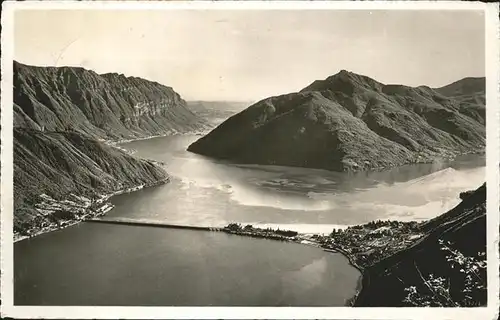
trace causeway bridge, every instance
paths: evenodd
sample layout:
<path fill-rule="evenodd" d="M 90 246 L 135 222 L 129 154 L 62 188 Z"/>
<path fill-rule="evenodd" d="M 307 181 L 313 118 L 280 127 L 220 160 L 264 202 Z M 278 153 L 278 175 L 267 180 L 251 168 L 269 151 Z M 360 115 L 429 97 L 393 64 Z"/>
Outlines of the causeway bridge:
<path fill-rule="evenodd" d="M 85 220 L 85 222 L 94 223 L 114 224 L 134 226 L 142 226 L 162 228 L 187 229 L 191 230 L 214 231 L 223 231 L 223 227 L 211 227 L 195 226 L 185 225 L 171 224 L 159 221 L 141 221 L 125 219 L 117 218 L 116 219 L 110 218 L 93 218 Z"/>

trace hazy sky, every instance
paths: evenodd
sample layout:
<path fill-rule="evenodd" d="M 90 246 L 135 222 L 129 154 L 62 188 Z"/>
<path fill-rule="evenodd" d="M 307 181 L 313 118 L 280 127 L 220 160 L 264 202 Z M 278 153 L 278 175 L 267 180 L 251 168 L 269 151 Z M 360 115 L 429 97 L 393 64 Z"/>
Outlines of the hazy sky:
<path fill-rule="evenodd" d="M 381 82 L 414 85 L 442 86 L 467 76 L 485 76 L 484 19 L 482 12 L 467 11 L 341 11 L 337 10 L 305 11 L 272 11 L 172 10 L 154 11 L 38 10 L 24 11 L 15 13 L 15 60 L 31 65 L 82 66 L 100 73 L 116 72 L 153 80 L 172 87 L 187 100 L 253 100 L 299 90 L 316 79 L 323 79 L 344 69 L 369 76 Z"/>

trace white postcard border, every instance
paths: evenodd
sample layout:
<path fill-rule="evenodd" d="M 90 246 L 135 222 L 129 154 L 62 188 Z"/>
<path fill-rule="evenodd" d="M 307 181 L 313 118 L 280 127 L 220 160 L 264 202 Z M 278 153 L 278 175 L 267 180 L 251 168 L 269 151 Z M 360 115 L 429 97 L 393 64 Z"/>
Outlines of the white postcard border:
<path fill-rule="evenodd" d="M 349 319 L 492 319 L 498 318 L 499 302 L 499 253 L 498 249 L 499 229 L 499 165 L 500 161 L 499 134 L 500 120 L 499 113 L 500 97 L 499 99 L 500 70 L 498 6 L 494 3 L 443 1 L 394 1 L 390 2 L 376 1 L 353 2 L 349 1 L 217 1 L 175 1 L 171 2 L 149 1 L 85 1 L 81 2 L 65 1 L 36 1 L 14 2 L 2 2 L 2 11 L 1 110 L 1 176 L 2 180 L 0 201 L 1 207 L 1 311 L 3 317 L 22 318 L 89 319 L 93 318 L 150 319 Z M 14 10 L 32 10 L 30 9 L 107 10 L 177 10 L 181 9 L 236 10 L 324 10 L 329 9 L 348 10 L 484 10 L 485 14 L 486 59 L 487 143 L 486 152 L 487 210 L 488 307 L 480 308 L 381 308 L 319 307 L 281 307 L 277 308 L 261 307 L 61 307 L 13 306 L 13 152 L 12 147 L 13 92 L 12 88 L 13 34 Z"/>

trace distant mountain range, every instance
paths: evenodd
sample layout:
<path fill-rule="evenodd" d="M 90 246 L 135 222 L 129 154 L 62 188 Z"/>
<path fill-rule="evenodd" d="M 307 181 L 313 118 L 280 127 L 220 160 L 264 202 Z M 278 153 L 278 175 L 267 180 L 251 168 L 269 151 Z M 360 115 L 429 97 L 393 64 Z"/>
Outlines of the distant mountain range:
<path fill-rule="evenodd" d="M 254 103 L 251 101 L 230 101 L 222 100 L 218 101 L 214 100 L 213 101 L 203 100 L 191 100 L 186 102 L 190 109 L 194 111 L 199 110 L 204 110 L 208 109 L 212 110 L 229 111 L 241 111 Z"/>
<path fill-rule="evenodd" d="M 187 101 L 188 108 L 194 113 L 200 117 L 204 119 L 210 123 L 210 129 L 218 125 L 228 118 L 241 111 L 253 103 L 249 102 L 233 101 Z"/>
<path fill-rule="evenodd" d="M 208 134 L 189 146 L 189 151 L 212 157 L 243 163 L 294 166 L 326 169 L 336 171 L 356 171 L 386 168 L 410 163 L 431 161 L 437 157 L 451 157 L 457 154 L 483 151 L 485 146 L 485 78 L 466 78 L 441 88 L 430 88 L 426 86 L 412 87 L 401 85 L 386 85 L 364 76 L 343 70 L 337 74 L 322 80 L 315 81 L 299 92 L 271 97 L 258 102 L 228 119 Z"/>

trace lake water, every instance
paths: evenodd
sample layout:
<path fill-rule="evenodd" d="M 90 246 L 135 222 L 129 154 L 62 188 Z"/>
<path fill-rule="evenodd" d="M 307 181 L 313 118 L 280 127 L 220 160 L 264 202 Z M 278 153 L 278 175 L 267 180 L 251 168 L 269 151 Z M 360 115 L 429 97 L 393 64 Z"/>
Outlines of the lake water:
<path fill-rule="evenodd" d="M 342 255 L 329 253 L 303 245 L 229 235 L 223 233 L 128 226 L 82 223 L 82 224 L 27 240 L 15 243 L 15 303 L 26 305 L 138 305 L 301 306 L 342 306 L 354 293 L 360 275 Z M 214 160 L 187 152 L 186 147 L 198 137 L 186 135 L 151 139 L 123 144 L 125 148 L 136 151 L 137 156 L 163 161 L 172 178 L 169 184 L 115 197 L 111 201 L 116 206 L 105 219 L 125 218 L 131 220 L 202 226 L 219 226 L 234 222 L 276 226 L 306 232 L 330 232 L 333 227 L 362 223 L 377 219 L 420 220 L 434 217 L 457 204 L 459 192 L 476 188 L 485 180 L 484 157 L 469 156 L 450 163 L 421 164 L 375 173 L 349 174 L 299 168 L 268 166 L 235 165 Z"/>
<path fill-rule="evenodd" d="M 263 239 L 248 238 L 224 233 L 143 227 L 83 223 L 76 226 L 15 243 L 15 305 L 86 305 L 187 306 L 191 305 L 206 306 L 340 306 L 353 296 L 360 273 L 350 266 L 346 258 L 339 254 L 331 254 L 320 249 L 303 245 Z"/>
<path fill-rule="evenodd" d="M 163 161 L 172 178 L 169 184 L 115 197 L 112 201 L 116 206 L 106 218 L 123 217 L 141 221 L 162 221 L 174 224 L 205 226 L 222 226 L 232 222 L 247 223 L 255 225 L 276 225 L 299 231 L 312 232 L 330 232 L 335 225 L 350 225 L 364 223 L 377 219 L 420 220 L 431 218 L 444 212 L 458 204 L 460 192 L 479 187 L 485 180 L 485 156 L 465 156 L 451 163 L 442 162 L 406 166 L 382 172 L 351 174 L 309 169 L 274 166 L 238 165 L 218 161 L 186 151 L 187 146 L 200 137 L 196 136 L 172 136 L 132 142 L 121 146 L 134 151 L 137 156 Z"/>

